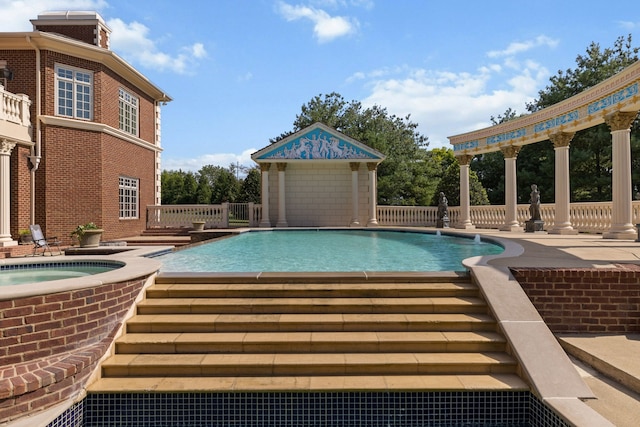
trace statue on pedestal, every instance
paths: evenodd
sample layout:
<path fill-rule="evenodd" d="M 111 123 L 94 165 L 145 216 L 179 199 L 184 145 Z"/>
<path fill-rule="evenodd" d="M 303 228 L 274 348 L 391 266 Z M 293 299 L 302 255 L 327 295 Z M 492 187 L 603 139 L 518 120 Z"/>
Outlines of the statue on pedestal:
<path fill-rule="evenodd" d="M 439 204 L 438 205 L 437 219 L 436 228 L 449 228 L 448 207 L 448 202 L 446 197 L 444 193 L 440 192 Z"/>
<path fill-rule="evenodd" d="M 541 218 L 540 205 L 541 205 L 540 198 L 540 192 L 536 184 L 532 184 L 531 187 L 529 212 L 531 217 L 525 224 L 525 232 L 538 232 L 543 231 L 544 223 Z"/>

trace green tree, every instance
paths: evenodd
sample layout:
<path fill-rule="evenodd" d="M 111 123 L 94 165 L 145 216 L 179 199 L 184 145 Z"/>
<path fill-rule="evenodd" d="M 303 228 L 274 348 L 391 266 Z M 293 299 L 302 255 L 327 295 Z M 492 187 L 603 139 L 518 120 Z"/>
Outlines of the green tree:
<path fill-rule="evenodd" d="M 378 203 L 385 205 L 427 205 L 434 191 L 429 179 L 430 165 L 427 161 L 428 138 L 417 131 L 417 124 L 410 121 L 410 115 L 402 118 L 389 114 L 386 109 L 376 105 L 365 109 L 360 102 L 354 101 L 348 102 L 336 92 L 322 96 L 318 95 L 302 107 L 293 124 L 293 129 L 270 141 L 274 143 L 317 122 L 323 123 L 362 143 L 383 153 L 386 157 L 377 170 L 378 184 Z"/>
<path fill-rule="evenodd" d="M 538 93 L 538 99 L 526 105 L 529 112 L 535 112 L 555 104 L 580 93 L 621 71 L 638 60 L 639 47 L 632 47 L 632 36 L 619 37 L 612 48 L 601 49 L 599 44 L 592 42 L 584 55 L 577 55 L 575 69 L 560 70 L 556 75 L 550 78 L 550 84 Z M 577 132 L 571 142 L 570 155 L 570 177 L 573 201 L 602 201 L 611 200 L 611 140 L 610 131 L 606 123 L 598 126 Z M 549 170 L 542 175 L 536 175 L 535 171 L 529 169 L 539 160 L 553 159 L 552 146 L 538 143 L 522 151 L 518 157 L 519 171 L 528 171 L 537 178 L 543 192 L 547 186 L 547 195 L 553 192 L 553 175 L 549 176 Z M 632 153 L 640 153 L 638 126 L 637 120 L 632 127 Z M 634 182 L 638 183 L 639 176 L 634 176 Z"/>
<path fill-rule="evenodd" d="M 177 204 L 180 197 L 183 191 L 184 181 L 184 172 L 180 171 L 165 171 L 167 170 L 161 172 L 161 183 L 162 187 L 161 204 Z"/>
<path fill-rule="evenodd" d="M 227 169 L 221 166 L 207 165 L 201 168 L 198 173 L 208 182 L 211 189 L 211 197 L 209 203 L 216 204 L 227 202 L 235 202 L 239 191 L 240 185 L 234 173 L 231 168 Z"/>
<path fill-rule="evenodd" d="M 438 205 L 440 192 L 444 193 L 450 206 L 460 206 L 460 168 L 457 162 L 448 166 L 439 182 L 434 195 L 431 201 L 431 205 Z M 485 189 L 480 182 L 476 173 L 472 169 L 469 174 L 470 205 L 488 205 L 489 201 Z"/>
<path fill-rule="evenodd" d="M 238 199 L 239 202 L 247 203 L 251 202 L 256 203 L 261 203 L 261 173 L 259 167 L 253 167 L 247 171 L 247 175 L 242 182 Z"/>
<path fill-rule="evenodd" d="M 195 174 L 191 172 L 187 172 L 184 174 L 182 192 L 178 197 L 177 204 L 193 204 L 197 203 L 197 195 L 198 183 Z"/>

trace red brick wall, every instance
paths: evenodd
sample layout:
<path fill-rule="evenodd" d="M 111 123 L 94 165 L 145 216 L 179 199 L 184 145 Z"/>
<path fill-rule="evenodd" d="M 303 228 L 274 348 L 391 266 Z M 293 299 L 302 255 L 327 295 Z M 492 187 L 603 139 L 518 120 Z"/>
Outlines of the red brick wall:
<path fill-rule="evenodd" d="M 95 25 L 46 25 L 40 24 L 36 27 L 37 31 L 56 33 L 93 45 L 97 45 L 96 40 L 97 36 L 94 32 L 97 26 Z"/>
<path fill-rule="evenodd" d="M 11 219 L 10 230 L 12 238 L 19 240 L 19 230 L 28 229 L 30 222 L 31 181 L 29 170 L 29 162 L 28 158 L 30 151 L 29 147 L 17 146 L 12 151 L 10 159 L 10 182 L 14 185 L 11 185 L 10 205 Z"/>
<path fill-rule="evenodd" d="M 36 174 L 35 217 L 31 222 L 30 202 L 31 196 L 30 165 L 27 159 L 29 152 L 27 148 L 16 149 L 11 158 L 12 171 L 11 176 L 12 199 L 11 210 L 11 231 L 16 239 L 18 231 L 32 222 L 40 224 L 47 236 L 56 236 L 68 244 L 72 243 L 69 234 L 78 224 L 92 221 L 106 229 L 102 239 L 112 239 L 137 234 L 145 229 L 146 207 L 155 203 L 155 152 L 105 133 L 43 125 L 41 133 L 43 159 Z M 58 52 L 43 50 L 41 54 L 42 75 L 42 89 L 41 110 L 43 115 L 56 116 L 55 93 L 55 64 L 59 63 L 94 72 L 94 109 L 92 122 L 105 124 L 115 129 L 119 127 L 118 89 L 122 87 L 139 97 L 139 138 L 155 146 L 156 126 L 155 103 L 152 99 L 101 63 L 78 58 Z M 14 72 L 14 79 L 7 84 L 7 90 L 28 95 L 32 101 L 31 117 L 36 141 L 36 71 L 35 52 L 30 50 L 0 50 L 0 54 Z M 119 175 L 139 179 L 139 219 L 119 220 L 118 179 Z M 74 37 L 84 36 L 68 34 Z"/>
<path fill-rule="evenodd" d="M 133 281 L 104 285 L 98 287 L 0 302 L 0 424 L 27 413 L 45 409 L 69 398 L 82 389 L 89 376 L 95 369 L 99 360 L 107 351 L 127 313 L 142 290 L 147 277 Z"/>
<path fill-rule="evenodd" d="M 512 273 L 552 331 L 556 333 L 603 333 L 607 334 L 632 333 L 640 333 L 640 265 L 620 264 L 614 268 L 582 269 L 526 268 L 511 268 Z"/>

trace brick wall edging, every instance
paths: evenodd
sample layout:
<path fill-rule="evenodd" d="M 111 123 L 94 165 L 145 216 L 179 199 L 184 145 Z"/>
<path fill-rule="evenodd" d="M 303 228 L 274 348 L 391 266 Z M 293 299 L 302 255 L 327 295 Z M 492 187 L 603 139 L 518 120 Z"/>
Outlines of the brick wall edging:
<path fill-rule="evenodd" d="M 106 284 L 84 289 L 16 299 L 5 303 L 0 312 L 0 423 L 20 417 L 26 413 L 42 410 L 64 401 L 78 393 L 83 388 L 103 356 L 109 349 L 127 314 L 144 288 L 150 275 L 146 275 L 137 279 L 118 283 Z"/>
<path fill-rule="evenodd" d="M 588 268 L 510 267 L 511 272 L 519 283 L 550 329 L 555 333 L 595 333 L 605 334 L 640 333 L 640 266 L 633 264 L 615 264 L 610 268 Z"/>

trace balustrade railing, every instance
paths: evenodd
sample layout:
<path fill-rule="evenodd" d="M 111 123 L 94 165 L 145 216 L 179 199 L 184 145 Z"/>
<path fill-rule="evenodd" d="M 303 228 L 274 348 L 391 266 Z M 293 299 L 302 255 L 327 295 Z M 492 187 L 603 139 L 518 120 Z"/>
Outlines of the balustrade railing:
<path fill-rule="evenodd" d="M 224 203 L 219 205 L 156 205 L 147 207 L 147 228 L 173 228 L 192 227 L 195 222 L 204 222 L 204 228 L 211 228 L 250 227 L 255 227 L 259 224 L 261 212 L 261 205 L 257 205 L 253 203 Z"/>
<path fill-rule="evenodd" d="M 30 101 L 28 96 L 23 94 L 14 94 L 6 91 L 4 87 L 0 84 L 0 121 L 3 120 L 9 122 L 18 124 L 22 126 L 29 127 L 30 125 L 30 112 L 29 114 Z"/>
<path fill-rule="evenodd" d="M 258 227 L 262 213 L 262 206 L 254 203 L 226 203 L 219 205 L 164 205 L 147 207 L 147 228 L 167 227 L 192 227 L 193 223 L 198 221 L 205 222 L 205 228 Z M 582 202 L 570 204 L 570 220 L 573 228 L 579 232 L 602 233 L 610 229 L 612 217 L 612 202 Z M 435 226 L 437 221 L 437 207 L 427 206 L 387 206 L 377 205 L 377 220 L 379 225 L 388 226 Z M 477 228 L 498 229 L 504 225 L 506 209 L 504 205 L 470 206 L 470 220 Z M 555 204 L 542 204 L 540 209 L 545 231 L 554 228 Z M 529 204 L 519 204 L 517 208 L 517 220 L 522 226 L 530 217 Z M 449 226 L 453 228 L 460 222 L 460 207 L 453 206 L 448 208 Z M 640 223 L 640 201 L 634 201 L 632 205 L 634 224 Z"/>
<path fill-rule="evenodd" d="M 612 202 L 581 202 L 570 204 L 570 220 L 573 228 L 579 232 L 602 233 L 610 229 L 612 217 Z M 428 226 L 436 225 L 437 207 L 419 208 L 429 210 L 429 215 L 425 217 L 423 223 L 412 215 L 412 211 L 417 207 L 387 206 L 378 206 L 378 224 L 383 225 Z M 470 219 L 472 224 L 479 228 L 497 229 L 504 225 L 506 210 L 505 205 L 483 205 L 470 207 Z M 544 230 L 552 229 L 555 224 L 555 204 L 542 204 L 540 208 L 541 218 L 544 222 Z M 529 204 L 521 204 L 517 206 L 517 221 L 522 225 L 530 219 Z M 632 205 L 632 220 L 634 224 L 640 223 L 640 201 L 634 201 Z M 459 220 L 459 207 L 449 207 L 450 226 L 455 227 Z M 404 217 L 411 219 L 403 222 Z M 388 214 L 393 211 L 393 215 Z"/>

